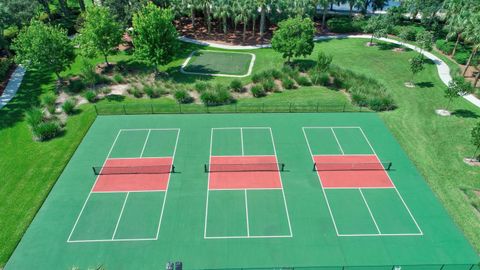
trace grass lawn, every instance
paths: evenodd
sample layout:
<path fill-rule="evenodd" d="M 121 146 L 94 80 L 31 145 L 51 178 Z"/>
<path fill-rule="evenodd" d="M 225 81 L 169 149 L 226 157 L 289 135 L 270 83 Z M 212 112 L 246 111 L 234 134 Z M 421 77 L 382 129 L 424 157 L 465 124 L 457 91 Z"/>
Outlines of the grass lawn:
<path fill-rule="evenodd" d="M 480 250 L 480 220 L 462 190 L 480 189 L 480 168 L 472 168 L 462 163 L 462 158 L 472 154 L 474 149 L 470 142 L 470 130 L 480 117 L 480 110 L 463 99 L 456 100 L 452 106 L 455 115 L 448 118 L 437 117 L 433 110 L 445 105 L 447 100 L 442 96 L 445 87 L 438 77 L 437 70 L 432 63 L 414 79 L 420 86 L 414 89 L 407 89 L 402 84 L 410 78 L 408 59 L 415 53 L 411 52 L 398 53 L 390 51 L 391 46 L 364 47 L 365 40 L 349 40 L 331 40 L 318 43 L 315 50 L 321 50 L 334 56 L 333 63 L 376 78 L 386 85 L 394 97 L 399 108 L 391 112 L 379 113 L 381 117 L 428 182 L 432 189 L 445 206 L 450 214 L 477 250 Z M 28 72 L 19 93 L 12 103 L 0 111 L 0 140 L 2 144 L 0 151 L 0 169 L 3 181 L 0 187 L 0 194 L 5 200 L 0 206 L 0 243 L 4 243 L 0 253 L 0 266 L 4 265 L 59 175 L 95 117 L 93 106 L 85 105 L 81 107 L 82 112 L 69 118 L 65 133 L 61 137 L 48 142 L 40 143 L 31 141 L 31 134 L 23 118 L 24 110 L 39 104 L 39 95 L 53 89 L 53 77 L 39 72 Z M 315 99 L 328 104 L 342 104 L 347 100 L 343 94 L 322 88 L 311 87 L 276 94 L 260 99 L 239 100 L 237 104 L 275 104 L 291 102 L 310 102 Z M 185 76 L 178 71 L 180 66 L 191 51 L 198 46 L 185 44 L 182 51 L 171 64 L 167 65 L 163 70 L 171 72 L 174 81 L 189 84 L 202 80 L 225 83 L 232 80 L 228 78 L 197 76 Z M 282 65 L 281 56 L 268 49 L 253 51 L 257 58 L 253 73 Z M 126 98 L 124 103 L 150 103 L 175 105 L 174 101 L 163 98 L 154 100 Z M 130 56 L 122 54 L 112 57 L 112 61 L 126 61 L 135 65 Z M 78 74 L 80 66 L 78 60 L 67 74 Z M 310 64 L 313 60 L 306 59 L 298 62 L 302 64 Z M 249 81 L 248 77 L 242 79 L 243 83 Z"/>
<path fill-rule="evenodd" d="M 211 51 L 207 50 L 199 50 L 194 52 L 186 65 L 182 70 L 187 73 L 210 75 L 224 75 L 243 76 L 247 76 L 249 72 L 250 66 L 254 60 L 253 54 L 234 52 Z"/>

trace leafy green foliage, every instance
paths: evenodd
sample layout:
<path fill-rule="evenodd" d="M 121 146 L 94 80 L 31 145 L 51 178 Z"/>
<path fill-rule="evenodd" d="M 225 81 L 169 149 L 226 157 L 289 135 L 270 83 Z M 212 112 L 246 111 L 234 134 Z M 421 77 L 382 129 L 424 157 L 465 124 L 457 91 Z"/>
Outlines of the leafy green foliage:
<path fill-rule="evenodd" d="M 413 27 L 405 26 L 401 26 L 400 28 L 399 26 L 398 34 L 397 34 L 402 40 L 407 41 L 414 41 L 416 37 L 417 33 L 417 30 Z"/>
<path fill-rule="evenodd" d="M 455 43 L 450 41 L 446 41 L 442 39 L 440 39 L 435 42 L 435 44 L 436 48 L 441 51 L 445 54 L 450 55 L 453 51 L 455 44 Z"/>
<path fill-rule="evenodd" d="M 161 9 L 150 2 L 140 11 L 134 15 L 133 20 L 134 33 L 133 34 L 133 41 L 135 48 L 134 55 L 139 59 L 144 61 L 149 64 L 154 65 L 158 71 L 158 65 L 164 65 L 170 62 L 177 52 L 178 44 L 178 35 L 174 25 L 172 24 L 173 14 L 170 9 Z"/>
<path fill-rule="evenodd" d="M 295 18 L 292 18 L 282 21 L 278 24 L 279 28 L 274 33 L 272 40 L 272 48 L 283 55 L 281 56 L 289 62 L 292 57 L 308 56 L 312 53 L 314 46 L 313 38 L 315 33 L 315 29 L 312 21 L 308 18 L 302 19 L 300 16 Z"/>
<path fill-rule="evenodd" d="M 32 130 L 35 137 L 40 141 L 45 141 L 51 139 L 55 137 L 61 132 L 61 128 L 58 122 L 54 121 L 49 121 L 45 122 L 42 122 L 37 125 L 32 127 Z"/>
<path fill-rule="evenodd" d="M 62 110 L 67 114 L 69 115 L 74 113 L 75 112 L 76 100 L 72 98 L 70 98 L 64 102 L 62 106 Z"/>
<path fill-rule="evenodd" d="M 272 92 L 276 90 L 276 86 L 274 80 L 272 79 L 268 79 L 264 81 L 263 80 L 262 85 L 263 89 L 267 92 Z"/>
<path fill-rule="evenodd" d="M 266 96 L 266 91 L 265 91 L 263 86 L 261 85 L 254 85 L 251 89 L 252 95 L 257 98 Z"/>
<path fill-rule="evenodd" d="M 475 158 L 477 152 L 480 147 L 480 122 L 477 122 L 477 123 L 473 129 L 472 128 L 471 135 L 471 140 L 472 144 L 476 147 L 475 153 L 473 154 L 473 158 Z"/>
<path fill-rule="evenodd" d="M 230 84 L 230 89 L 231 89 L 236 92 L 238 92 L 240 93 L 245 91 L 245 89 L 241 81 L 237 79 L 233 80 L 232 80 Z"/>
<path fill-rule="evenodd" d="M 230 93 L 226 87 L 220 84 L 216 84 L 213 88 L 207 90 L 201 94 L 200 98 L 205 105 L 210 106 L 216 106 L 220 105 L 229 104 L 233 102 L 234 100 Z"/>
<path fill-rule="evenodd" d="M 282 85 L 284 89 L 289 89 L 287 90 L 295 89 L 295 81 L 294 81 L 290 78 L 288 77 L 286 77 L 282 79 Z"/>
<path fill-rule="evenodd" d="M 425 62 L 423 56 L 421 55 L 416 55 L 409 60 L 410 64 L 410 70 L 412 74 L 412 82 L 414 76 L 425 68 L 424 65 Z"/>
<path fill-rule="evenodd" d="M 115 74 L 113 77 L 113 81 L 118 84 L 121 84 L 125 82 L 125 81 L 124 77 L 120 74 Z"/>
<path fill-rule="evenodd" d="M 316 63 L 314 69 L 317 72 L 323 72 L 327 71 L 330 66 L 333 59 L 333 57 L 329 55 L 327 55 L 321 51 L 317 54 L 317 56 Z"/>
<path fill-rule="evenodd" d="M 95 91 L 91 90 L 84 92 L 84 97 L 86 98 L 88 102 L 93 103 L 97 100 L 97 95 Z"/>
<path fill-rule="evenodd" d="M 447 88 L 445 88 L 445 96 L 448 100 L 448 103 L 445 109 L 449 109 L 448 108 L 450 104 L 453 99 L 458 97 L 463 96 L 470 94 L 474 92 L 474 89 L 471 84 L 462 77 L 458 76 L 455 76 L 449 83 Z"/>
<path fill-rule="evenodd" d="M 32 108 L 26 112 L 26 120 L 28 124 L 32 127 L 36 126 L 42 122 L 44 117 L 42 110 L 39 108 Z"/>
<path fill-rule="evenodd" d="M 208 83 L 204 82 L 198 82 L 194 85 L 194 89 L 199 93 L 203 93 L 204 92 L 211 87 Z"/>
<path fill-rule="evenodd" d="M 192 103 L 194 100 L 190 95 L 187 90 L 183 89 L 180 89 L 174 92 L 174 97 L 177 102 L 181 104 L 183 104 Z"/>
<path fill-rule="evenodd" d="M 0 81 L 4 81 L 2 80 L 6 77 L 9 70 L 13 62 L 11 58 L 0 58 Z"/>
<path fill-rule="evenodd" d="M 378 38 L 387 37 L 388 33 L 392 30 L 390 30 L 391 25 L 387 16 L 382 15 L 378 15 L 376 16 L 372 16 L 368 21 L 363 30 L 367 33 L 372 33 L 372 36 L 370 42 L 371 43 L 373 42 L 373 38 Z"/>
<path fill-rule="evenodd" d="M 12 46 L 16 53 L 15 61 L 19 64 L 29 67 L 48 70 L 52 70 L 60 80 L 60 72 L 61 72 L 71 65 L 75 58 L 74 49 L 65 31 L 56 26 L 50 26 L 38 21 L 33 21 L 29 26 L 22 29 L 17 37 L 14 41 Z"/>
<path fill-rule="evenodd" d="M 97 55 L 102 55 L 105 59 L 105 61 L 108 65 L 108 56 L 117 53 L 117 47 L 122 41 L 123 30 L 121 25 L 115 20 L 115 15 L 111 13 L 108 8 L 100 6 L 95 6 L 88 9 L 85 15 L 83 26 L 80 30 L 77 40 L 81 54 L 89 58 L 93 58 Z"/>
<path fill-rule="evenodd" d="M 351 18 L 339 17 L 337 18 L 333 18 L 328 20 L 327 23 L 328 28 L 331 32 L 338 33 L 352 33 L 361 32 L 367 22 L 364 20 L 352 20 Z"/>
<path fill-rule="evenodd" d="M 416 41 L 420 48 L 422 48 L 422 50 L 431 51 L 433 46 L 434 39 L 433 34 L 429 31 L 423 31 L 416 34 Z"/>
<path fill-rule="evenodd" d="M 68 87 L 68 91 L 72 93 L 78 93 L 85 89 L 86 86 L 85 85 L 83 81 L 79 80 L 74 80 L 70 79 L 69 82 Z"/>
<path fill-rule="evenodd" d="M 311 71 L 313 72 L 310 72 L 310 76 L 311 82 L 315 85 L 319 85 L 326 86 L 329 84 L 330 80 L 328 73 L 324 72 L 319 73 L 315 71 Z"/>

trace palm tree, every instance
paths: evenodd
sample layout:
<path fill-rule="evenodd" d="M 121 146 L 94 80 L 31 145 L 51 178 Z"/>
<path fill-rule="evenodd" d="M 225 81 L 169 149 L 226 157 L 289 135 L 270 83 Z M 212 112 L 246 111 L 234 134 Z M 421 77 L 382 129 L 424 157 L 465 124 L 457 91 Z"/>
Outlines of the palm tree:
<path fill-rule="evenodd" d="M 246 1 L 241 1 L 237 2 L 236 9 L 237 10 L 236 15 L 234 19 L 236 23 L 239 22 L 243 23 L 242 43 L 245 44 L 246 38 L 246 33 L 248 22 L 251 16 L 252 12 L 253 1 L 251 0 L 244 0 Z"/>
<path fill-rule="evenodd" d="M 362 6 L 363 2 L 362 0 L 348 0 L 347 3 L 348 1 L 349 9 L 349 14 L 351 18 L 353 15 L 353 8 L 357 8 L 357 9 Z"/>
<path fill-rule="evenodd" d="M 201 7 L 202 8 L 204 12 L 204 16 L 205 22 L 207 26 L 207 31 L 209 35 L 211 32 L 211 16 L 213 4 L 213 0 L 200 0 L 199 2 L 198 0 L 199 7 Z"/>
<path fill-rule="evenodd" d="M 227 40 L 227 36 L 228 28 L 227 19 L 230 17 L 231 13 L 231 1 L 229 0 L 217 0 L 215 1 L 214 10 L 214 17 L 221 20 L 222 22 L 222 26 L 225 38 L 225 40 Z"/>
<path fill-rule="evenodd" d="M 451 57 L 455 55 L 457 48 L 463 32 L 465 29 L 469 15 L 469 11 L 468 6 L 466 6 L 465 0 L 447 0 L 445 3 L 444 8 L 447 12 L 446 13 L 447 20 L 446 29 L 448 33 L 446 37 L 447 42 L 449 38 L 454 37 L 456 38 L 455 46 L 451 54 Z"/>
<path fill-rule="evenodd" d="M 480 47 L 480 11 L 479 13 L 477 9 L 477 12 L 472 12 L 472 13 L 465 28 L 465 32 L 464 33 L 465 37 L 465 41 L 466 41 L 472 44 L 472 51 L 462 75 L 465 76 L 466 73 L 478 51 Z"/>
<path fill-rule="evenodd" d="M 323 12 L 322 19 L 322 30 L 325 31 L 326 29 L 326 17 L 330 3 L 332 3 L 332 0 L 318 0 L 318 6 L 319 4 L 322 8 L 322 14 Z"/>
<path fill-rule="evenodd" d="M 270 12 L 272 7 L 273 1 L 271 0 L 257 0 L 257 3 L 258 9 L 260 13 L 260 34 L 261 42 L 263 43 L 265 31 L 266 15 L 266 14 Z"/>

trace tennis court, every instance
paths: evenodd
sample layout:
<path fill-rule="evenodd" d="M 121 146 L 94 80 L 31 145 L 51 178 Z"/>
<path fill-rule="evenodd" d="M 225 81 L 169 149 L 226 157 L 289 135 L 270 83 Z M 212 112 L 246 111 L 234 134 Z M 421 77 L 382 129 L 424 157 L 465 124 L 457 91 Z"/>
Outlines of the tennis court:
<path fill-rule="evenodd" d="M 182 261 L 184 269 L 316 269 L 463 270 L 478 269 L 479 257 L 454 223 L 404 152 L 375 113 L 299 114 L 233 114 L 99 116 L 96 120 L 73 156 L 4 269 L 86 269 L 103 266 L 107 269 L 163 269 L 167 262 Z"/>

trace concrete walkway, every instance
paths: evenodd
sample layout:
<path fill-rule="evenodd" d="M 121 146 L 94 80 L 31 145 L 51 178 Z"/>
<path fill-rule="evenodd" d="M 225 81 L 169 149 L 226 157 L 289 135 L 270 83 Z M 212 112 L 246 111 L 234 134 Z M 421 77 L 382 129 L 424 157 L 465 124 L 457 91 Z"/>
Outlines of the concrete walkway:
<path fill-rule="evenodd" d="M 443 83 L 446 85 L 452 80 L 450 73 L 450 69 L 446 63 L 432 53 L 424 51 L 422 52 L 420 48 L 413 45 L 401 42 L 393 39 L 387 38 L 380 38 L 380 40 L 387 42 L 396 44 L 401 45 L 421 53 L 426 57 L 433 61 L 437 67 L 438 74 Z M 180 40 L 198 45 L 214 47 L 215 48 L 235 50 L 250 50 L 264 48 L 268 48 L 272 46 L 269 44 L 260 45 L 252 46 L 228 45 L 220 44 L 212 42 L 200 41 L 184 37 L 181 37 Z M 370 39 L 372 35 L 331 35 L 329 36 L 318 36 L 313 39 L 316 41 L 320 40 L 333 39 L 356 38 Z M 463 97 L 467 100 L 478 107 L 480 107 L 480 99 L 471 94 Z"/>
<path fill-rule="evenodd" d="M 21 84 L 26 71 L 23 67 L 19 66 L 18 66 L 12 74 L 6 87 L 3 93 L 0 97 L 0 109 L 7 105 L 10 100 L 14 97 L 18 90 Z"/>

